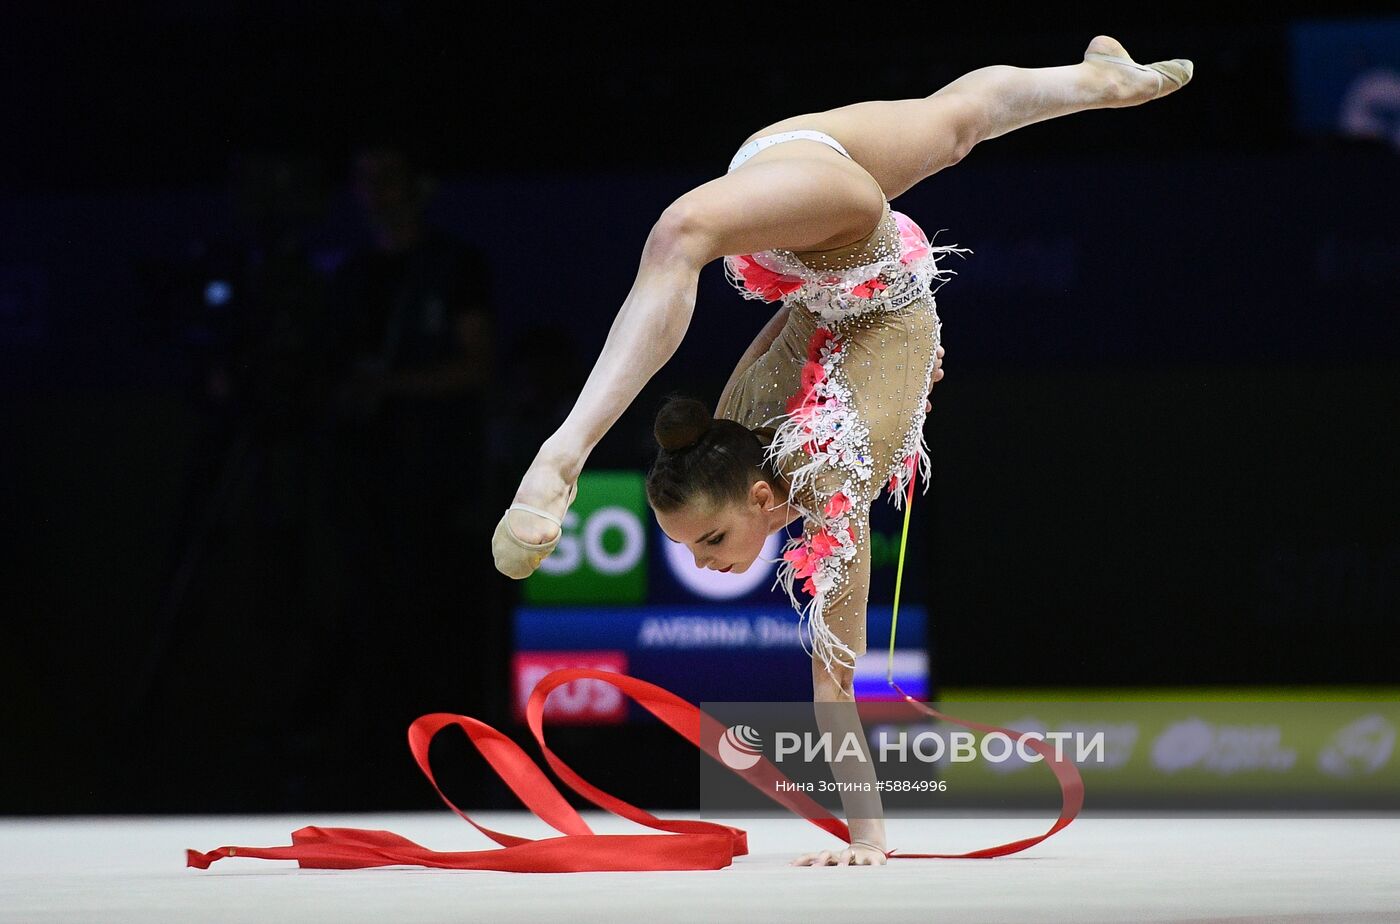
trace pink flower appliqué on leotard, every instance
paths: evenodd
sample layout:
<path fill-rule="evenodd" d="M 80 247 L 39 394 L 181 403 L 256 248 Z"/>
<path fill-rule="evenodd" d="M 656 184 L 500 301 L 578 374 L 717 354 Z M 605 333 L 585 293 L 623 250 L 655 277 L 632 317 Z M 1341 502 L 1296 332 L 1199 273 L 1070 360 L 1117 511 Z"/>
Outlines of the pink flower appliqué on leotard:
<path fill-rule="evenodd" d="M 873 298 L 880 291 L 886 290 L 889 286 L 878 278 L 877 276 L 860 284 L 852 289 L 852 294 L 858 297 L 867 298 Z"/>
<path fill-rule="evenodd" d="M 733 258 L 734 265 L 747 288 L 769 302 L 775 300 L 802 287 L 803 278 L 777 273 L 762 266 L 753 259 L 751 255 L 738 255 Z"/>
<path fill-rule="evenodd" d="M 901 212 L 892 212 L 896 222 L 900 236 L 902 253 L 900 258 L 902 263 L 907 265 L 926 256 L 931 252 L 927 237 L 919 226 L 910 218 Z"/>

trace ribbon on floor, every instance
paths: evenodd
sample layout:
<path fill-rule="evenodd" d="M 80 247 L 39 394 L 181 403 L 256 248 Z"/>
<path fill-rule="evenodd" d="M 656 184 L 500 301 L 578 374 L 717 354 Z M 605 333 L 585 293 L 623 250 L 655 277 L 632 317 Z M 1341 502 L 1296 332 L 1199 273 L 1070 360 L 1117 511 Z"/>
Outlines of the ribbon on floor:
<path fill-rule="evenodd" d="M 589 784 L 546 745 L 543 726 L 544 702 L 552 689 L 583 677 L 610 683 L 714 759 L 726 728 L 706 712 L 658 686 L 624 674 L 588 668 L 564 668 L 545 675 L 532 691 L 526 708 L 527 723 L 550 767 L 567 786 L 600 808 L 666 834 L 595 834 L 536 763 L 513 740 L 492 727 L 468 716 L 440 713 L 424 715 L 411 724 L 407 737 L 415 761 L 448 807 L 500 846 L 484 850 L 445 852 L 426 848 L 390 831 L 310 826 L 293 831 L 289 847 L 224 846 L 208 852 L 187 850 L 187 866 L 204 869 L 219 859 L 233 856 L 296 860 L 302 868 L 347 869 L 399 865 L 525 872 L 640 871 L 719 869 L 749 852 L 744 829 L 700 820 L 659 818 Z M 476 823 L 444 794 L 436 782 L 428 757 L 431 740 L 446 727 L 459 727 L 524 805 L 562 835 L 536 840 L 495 831 Z M 1059 817 L 1048 831 L 1036 836 L 960 854 L 886 852 L 891 859 L 938 858 L 990 858 L 1018 852 L 1042 841 L 1070 823 L 1083 805 L 1083 784 L 1076 765 L 1062 758 L 1043 740 L 1032 738 L 1026 744 L 1046 759 L 1061 786 L 1062 804 Z M 851 839 L 847 825 L 807 795 L 776 785 L 789 779 L 765 757 L 746 771 L 733 770 L 771 798 L 848 844 Z M 1020 732 L 948 716 L 904 697 L 932 717 L 983 732 L 999 731 L 1019 740 Z"/>
<path fill-rule="evenodd" d="M 732 770 L 716 750 L 727 728 L 694 705 L 656 685 L 625 674 L 588 668 L 563 668 L 548 673 L 533 688 L 526 709 L 527 724 L 550 767 L 566 785 L 598 807 L 665 834 L 595 834 L 534 761 L 510 737 L 471 717 L 446 713 L 426 714 L 409 725 L 408 743 L 416 763 L 450 809 L 497 844 L 498 848 L 452 852 L 434 851 L 387 830 L 306 826 L 291 833 L 291 846 L 254 848 L 227 845 L 208 852 L 187 850 L 187 866 L 204 869 L 221 858 L 234 856 L 294 860 L 303 868 L 349 869 L 398 865 L 522 872 L 652 871 L 720 869 L 748 852 L 747 832 L 737 827 L 699 820 L 659 818 L 588 783 L 555 754 L 544 741 L 543 714 L 548 693 L 559 686 L 584 677 L 612 684 L 665 724 L 778 803 L 849 844 L 849 827 L 810 797 L 777 784 L 792 781 L 764 757 L 749 770 Z M 476 823 L 441 792 L 428 759 L 431 741 L 441 730 L 457 726 L 527 808 L 561 835 L 537 840 L 495 831 Z M 889 859 L 992 858 L 1026 850 L 1070 824 L 1083 805 L 1084 787 L 1078 768 L 1040 738 L 1029 738 L 1026 744 L 1048 763 L 1061 788 L 1061 811 L 1053 825 L 1040 835 L 963 853 L 916 853 L 885 851 Z M 945 715 L 912 698 L 893 682 L 894 635 L 914 482 L 908 485 L 891 629 L 888 682 L 912 707 L 936 719 L 986 733 L 1000 732 L 1019 742 L 1024 733 Z"/>

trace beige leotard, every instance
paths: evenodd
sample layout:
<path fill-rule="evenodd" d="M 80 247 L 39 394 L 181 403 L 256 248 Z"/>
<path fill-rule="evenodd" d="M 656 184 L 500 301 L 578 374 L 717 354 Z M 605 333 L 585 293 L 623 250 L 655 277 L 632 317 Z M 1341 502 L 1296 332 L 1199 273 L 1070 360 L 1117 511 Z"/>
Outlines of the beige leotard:
<path fill-rule="evenodd" d="M 792 485 L 791 502 L 802 514 L 803 533 L 787 542 L 778 575 L 808 629 L 812 653 L 830 669 L 835 661 L 850 665 L 867 650 L 865 613 L 870 579 L 869 512 L 882 492 L 902 510 L 904 490 L 917 471 L 928 485 L 930 466 L 922 428 L 940 331 L 931 282 L 952 273 L 935 265 L 937 256 L 966 248 L 931 246 L 918 226 L 886 204 L 882 220 L 866 239 L 833 250 L 802 252 L 776 250 L 724 257 L 727 277 L 745 297 L 784 302 L 791 307 L 786 324 L 767 351 L 741 373 L 718 415 L 752 428 L 777 427 L 767 454 Z M 797 596 L 799 589 L 810 597 L 804 604 Z"/>

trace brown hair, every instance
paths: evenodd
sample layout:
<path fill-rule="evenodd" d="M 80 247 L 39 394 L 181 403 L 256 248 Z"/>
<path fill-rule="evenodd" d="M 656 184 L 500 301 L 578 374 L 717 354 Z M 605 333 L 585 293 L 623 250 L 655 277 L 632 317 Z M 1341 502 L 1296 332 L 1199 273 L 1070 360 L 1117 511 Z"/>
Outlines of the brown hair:
<path fill-rule="evenodd" d="M 765 451 L 774 433 L 773 427 L 750 428 L 726 418 L 715 418 L 703 403 L 693 398 L 671 394 L 658 411 L 652 431 L 660 449 L 646 480 L 648 502 L 655 511 L 668 512 L 683 508 L 699 498 L 716 505 L 743 501 L 755 479 L 766 479 L 780 492 L 786 489 L 786 479 L 779 475 L 765 458 Z"/>

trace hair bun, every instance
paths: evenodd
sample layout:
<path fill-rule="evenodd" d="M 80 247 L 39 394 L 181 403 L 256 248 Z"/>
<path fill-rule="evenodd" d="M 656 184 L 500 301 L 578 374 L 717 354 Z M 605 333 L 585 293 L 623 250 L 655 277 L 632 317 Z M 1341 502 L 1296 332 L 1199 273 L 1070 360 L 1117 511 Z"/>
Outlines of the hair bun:
<path fill-rule="evenodd" d="M 662 449 L 671 452 L 681 451 L 696 444 L 715 425 L 715 420 L 708 408 L 697 399 L 686 397 L 670 397 L 658 412 L 654 425 L 654 437 Z"/>

